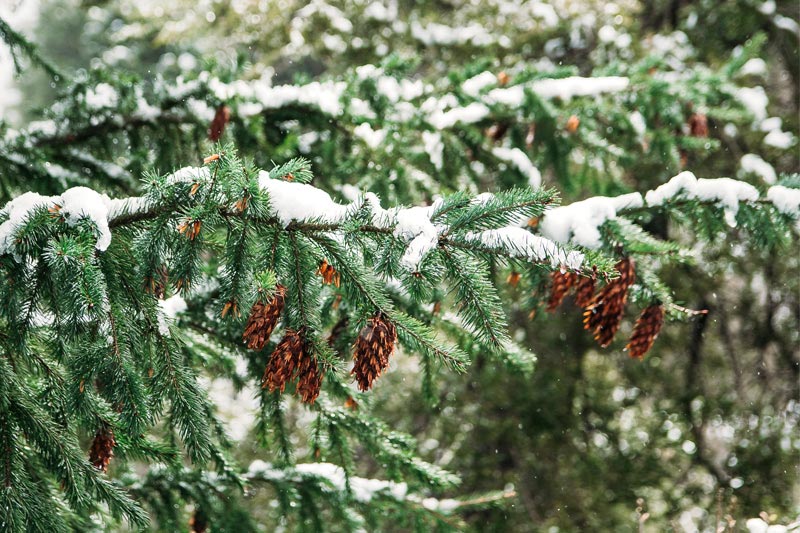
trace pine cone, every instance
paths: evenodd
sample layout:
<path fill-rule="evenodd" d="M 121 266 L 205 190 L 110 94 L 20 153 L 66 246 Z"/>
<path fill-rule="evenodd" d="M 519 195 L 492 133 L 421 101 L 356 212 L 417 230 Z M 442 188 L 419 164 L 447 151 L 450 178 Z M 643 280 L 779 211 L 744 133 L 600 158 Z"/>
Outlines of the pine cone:
<path fill-rule="evenodd" d="M 269 358 L 262 380 L 262 388 L 269 388 L 270 393 L 276 390 L 283 392 L 287 383 L 292 380 L 306 353 L 306 343 L 301 331 L 295 331 L 289 328 Z"/>
<path fill-rule="evenodd" d="M 496 142 L 502 139 L 508 131 L 510 124 L 505 122 L 500 123 L 496 123 L 491 126 L 485 130 L 485 134 L 491 141 Z"/>
<path fill-rule="evenodd" d="M 92 443 L 89 454 L 89 460 L 95 467 L 104 472 L 107 472 L 110 461 L 113 456 L 113 450 L 116 445 L 116 442 L 113 431 L 110 426 L 102 426 L 97 432 Z"/>
<path fill-rule="evenodd" d="M 553 312 L 561 303 L 576 282 L 578 277 L 575 273 L 555 271 L 551 273 L 552 285 L 550 296 L 546 310 L 549 312 Z"/>
<path fill-rule="evenodd" d="M 647 352 L 651 349 L 663 325 L 664 313 L 664 309 L 662 305 L 658 304 L 654 304 L 647 307 L 641 314 L 637 320 L 630 340 L 625 349 L 629 352 L 630 357 L 642 359 Z"/>
<path fill-rule="evenodd" d="M 371 389 L 373 382 L 388 366 L 390 357 L 393 352 L 397 338 L 396 327 L 384 317 L 382 313 L 378 313 L 366 323 L 360 332 L 354 346 L 354 354 L 355 364 L 351 374 L 355 375 L 359 390 L 364 391 Z"/>
<path fill-rule="evenodd" d="M 155 295 L 158 299 L 163 299 L 165 295 L 165 289 L 169 282 L 167 269 L 165 265 L 161 265 L 156 270 L 157 278 L 149 275 L 145 277 L 144 284 L 145 292 Z"/>
<path fill-rule="evenodd" d="M 575 115 L 571 115 L 567 121 L 565 126 L 565 130 L 571 134 L 576 132 L 580 124 L 580 119 Z"/>
<path fill-rule="evenodd" d="M 596 280 L 596 276 L 592 275 L 591 277 L 580 277 L 575 288 L 575 303 L 580 307 L 585 308 L 590 305 L 593 299 L 595 290 Z"/>
<path fill-rule="evenodd" d="M 206 533 L 209 525 L 207 517 L 201 509 L 197 509 L 194 513 L 190 519 L 189 523 L 192 533 Z"/>
<path fill-rule="evenodd" d="M 707 115 L 700 113 L 694 113 L 688 118 L 688 123 L 690 131 L 690 135 L 693 137 L 707 138 L 709 133 Z"/>
<path fill-rule="evenodd" d="M 628 294 L 628 289 L 633 283 L 635 279 L 634 261 L 630 258 L 624 258 L 615 267 L 620 273 L 619 277 L 610 282 L 596 295 L 584 313 L 584 328 L 591 331 L 596 341 L 603 347 L 608 346 L 619 328 L 623 316 Z"/>
<path fill-rule="evenodd" d="M 275 294 L 269 302 L 265 304 L 258 300 L 252 307 L 250 314 L 243 333 L 243 339 L 246 343 L 249 349 L 260 350 L 264 347 L 277 324 L 284 307 L 285 303 L 286 288 L 278 283 L 275 289 Z"/>
<path fill-rule="evenodd" d="M 340 285 L 340 275 L 333 266 L 323 259 L 321 263 L 317 272 L 323 279 L 323 284 L 330 284 L 334 285 L 338 288 Z"/>
<path fill-rule="evenodd" d="M 345 315 L 336 322 L 336 323 L 331 330 L 330 334 L 327 340 L 329 346 L 334 347 L 341 335 L 345 333 L 349 324 L 349 317 Z"/>
<path fill-rule="evenodd" d="M 316 359 L 309 354 L 305 355 L 298 368 L 298 375 L 299 379 L 296 389 L 296 393 L 300 395 L 303 403 L 313 404 L 319 395 L 324 374 L 319 369 Z"/>
<path fill-rule="evenodd" d="M 208 132 L 208 137 L 213 143 L 219 140 L 223 134 L 226 126 L 230 119 L 231 113 L 229 107 L 222 105 L 217 108 L 215 115 Z"/>

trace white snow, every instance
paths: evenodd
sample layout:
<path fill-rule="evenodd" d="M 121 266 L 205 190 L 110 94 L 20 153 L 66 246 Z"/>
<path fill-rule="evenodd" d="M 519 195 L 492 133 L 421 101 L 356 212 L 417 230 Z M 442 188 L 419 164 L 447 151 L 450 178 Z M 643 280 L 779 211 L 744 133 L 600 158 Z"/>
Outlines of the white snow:
<path fill-rule="evenodd" d="M 543 235 L 557 242 L 565 243 L 570 242 L 592 249 L 600 248 L 601 244 L 600 226 L 608 220 L 616 218 L 617 212 L 623 209 L 643 206 L 643 201 L 640 193 L 631 193 L 615 197 L 592 197 L 585 200 L 552 209 L 546 212 L 539 225 L 540 230 Z"/>
<path fill-rule="evenodd" d="M 462 86 L 462 90 L 467 94 L 476 98 L 482 90 L 490 85 L 494 85 L 497 83 L 497 79 L 496 75 L 489 71 L 485 71 L 463 82 Z"/>
<path fill-rule="evenodd" d="M 597 33 L 597 36 L 600 41 L 604 43 L 609 43 L 614 42 L 618 34 L 614 27 L 609 25 L 605 25 L 599 29 Z"/>
<path fill-rule="evenodd" d="M 395 216 L 396 223 L 394 235 L 409 242 L 408 246 L 400 261 L 401 266 L 412 272 L 417 271 L 420 263 L 427 253 L 437 246 L 439 233 L 442 228 L 438 228 L 429 220 L 442 201 L 438 199 L 433 205 L 425 207 L 420 206 L 397 210 Z"/>
<path fill-rule="evenodd" d="M 751 58 L 743 65 L 739 71 L 739 75 L 746 76 L 752 75 L 757 76 L 761 76 L 765 75 L 767 71 L 767 67 L 766 63 L 763 59 L 759 58 Z"/>
<path fill-rule="evenodd" d="M 517 85 L 509 88 L 497 88 L 490 91 L 486 96 L 486 101 L 491 104 L 501 104 L 512 108 L 521 106 L 524 101 L 524 85 Z"/>
<path fill-rule="evenodd" d="M 385 139 L 387 134 L 386 130 L 373 130 L 370 124 L 366 123 L 363 123 L 354 128 L 353 133 L 367 144 L 370 148 L 374 149 L 381 145 Z"/>
<path fill-rule="evenodd" d="M 385 228 L 394 227 L 393 235 L 409 244 L 400 261 L 400 265 L 410 272 L 416 272 L 424 256 L 437 246 L 439 233 L 444 230 L 444 226 L 434 225 L 430 219 L 441 205 L 442 200 L 437 198 L 431 206 L 418 206 L 407 208 L 399 208 L 383 209 L 380 204 L 380 199 L 373 193 L 364 194 L 364 200 L 372 212 L 372 222 L 376 227 Z"/>
<path fill-rule="evenodd" d="M 458 107 L 445 112 L 439 111 L 432 114 L 428 120 L 431 125 L 438 129 L 445 129 L 453 126 L 458 123 L 469 124 L 480 121 L 488 115 L 490 111 L 488 107 L 480 103 L 474 102 L 464 107 Z"/>
<path fill-rule="evenodd" d="M 791 133 L 782 131 L 777 129 L 774 129 L 768 133 L 763 140 L 764 144 L 780 149 L 787 149 L 794 144 L 794 139 Z"/>
<path fill-rule="evenodd" d="M 779 185 L 771 186 L 767 193 L 767 198 L 775 207 L 779 211 L 793 217 L 800 215 L 800 189 L 794 189 Z"/>
<path fill-rule="evenodd" d="M 169 336 L 169 323 L 180 313 L 186 311 L 187 305 L 184 299 L 180 295 L 175 295 L 167 299 L 158 301 L 161 312 L 158 317 L 158 325 L 159 333 L 164 336 Z"/>
<path fill-rule="evenodd" d="M 0 225 L 0 253 L 7 253 L 13 248 L 14 236 L 19 227 L 24 224 L 32 210 L 38 207 L 50 207 L 58 206 L 60 214 L 68 225 L 75 226 L 82 218 L 89 218 L 95 225 L 99 235 L 96 244 L 98 250 L 103 251 L 107 249 L 111 241 L 111 234 L 108 224 L 109 212 L 112 206 L 112 201 L 106 196 L 86 187 L 74 187 L 57 196 L 46 197 L 32 192 L 25 193 L 7 203 L 0 213 L 8 215 L 8 219 Z"/>
<path fill-rule="evenodd" d="M 363 13 L 366 18 L 379 21 L 384 21 L 384 22 L 393 20 L 397 15 L 397 5 L 393 4 L 389 7 L 378 1 L 374 1 L 365 8 Z"/>
<path fill-rule="evenodd" d="M 113 221 L 116 218 L 124 215 L 142 212 L 147 210 L 151 205 L 150 200 L 146 197 L 130 197 L 123 199 L 114 199 L 110 200 L 108 215 L 109 221 Z"/>
<path fill-rule="evenodd" d="M 465 44 L 470 43 L 475 46 L 484 46 L 494 43 L 496 40 L 492 34 L 485 28 L 479 24 L 475 23 L 462 27 L 452 27 L 437 23 L 430 23 L 424 27 L 418 22 L 414 21 L 411 25 L 411 36 L 428 46 L 439 45 L 444 45 Z"/>
<path fill-rule="evenodd" d="M 431 162 L 437 170 L 441 170 L 443 166 L 443 154 L 444 146 L 441 135 L 437 132 L 422 131 L 422 135 L 423 145 L 430 158 Z"/>
<path fill-rule="evenodd" d="M 61 206 L 59 213 L 64 217 L 67 224 L 73 226 L 77 224 L 82 218 L 90 218 L 95 225 L 99 233 L 96 248 L 101 251 L 105 251 L 111 243 L 111 234 L 108 224 L 109 211 L 111 207 L 111 201 L 107 195 L 98 193 L 88 187 L 75 187 L 63 192 L 57 204 Z"/>
<path fill-rule="evenodd" d="M 248 468 L 248 475 L 262 477 L 275 480 L 287 480 L 298 481 L 310 477 L 323 479 L 327 482 L 336 490 L 342 492 L 347 490 L 347 478 L 345 472 L 340 466 L 330 463 L 303 463 L 295 465 L 292 469 L 279 469 L 270 464 L 260 460 L 254 460 Z M 401 501 L 409 497 L 407 484 L 383 480 L 350 476 L 349 481 L 353 497 L 357 502 L 368 503 L 378 494 L 389 496 L 396 500 Z"/>
<path fill-rule="evenodd" d="M 27 127 L 26 130 L 30 135 L 52 136 L 56 134 L 58 130 L 57 124 L 52 120 L 41 120 L 30 122 Z"/>
<path fill-rule="evenodd" d="M 359 116 L 369 118 L 375 118 L 376 114 L 375 113 L 368 102 L 362 99 L 357 98 L 353 98 L 349 100 L 349 109 L 351 114 L 355 116 Z"/>
<path fill-rule="evenodd" d="M 743 87 L 738 89 L 735 94 L 738 99 L 753 116 L 759 122 L 767 118 L 767 113 L 768 97 L 762 86 L 752 88 Z"/>
<path fill-rule="evenodd" d="M 773 21 L 775 25 L 779 28 L 790 32 L 796 35 L 800 35 L 800 25 L 798 22 L 791 18 L 779 14 L 774 17 Z"/>
<path fill-rule="evenodd" d="M 520 148 L 512 148 L 494 147 L 492 150 L 493 155 L 504 161 L 512 164 L 524 175 L 528 177 L 528 183 L 530 187 L 537 188 L 541 186 L 541 174 L 537 167 L 533 164 L 525 153 Z"/>
<path fill-rule="evenodd" d="M 515 227 L 504 227 L 476 232 L 468 232 L 465 236 L 466 241 L 478 242 L 488 247 L 502 250 L 513 256 L 531 261 L 549 261 L 553 267 L 562 266 L 573 269 L 579 269 L 582 264 L 584 257 L 580 252 L 572 251 L 567 253 L 551 240 L 531 233 L 523 228 Z"/>
<path fill-rule="evenodd" d="M 257 97 L 264 109 L 274 109 L 293 104 L 301 104 L 319 108 L 324 113 L 334 116 L 341 115 L 343 108 L 340 101 L 346 86 L 345 82 L 321 82 L 315 81 L 302 86 L 290 85 L 284 85 L 273 87 L 260 87 L 257 91 Z"/>
<path fill-rule="evenodd" d="M 614 76 L 606 77 L 589 77 L 574 76 L 566 78 L 538 80 L 526 85 L 518 85 L 513 87 L 494 89 L 487 94 L 487 102 L 502 104 L 512 107 L 519 107 L 524 102 L 524 88 L 528 87 L 531 91 L 543 98 L 559 98 L 566 101 L 575 97 L 590 96 L 598 96 L 604 93 L 611 93 L 623 91 L 629 86 L 629 79 L 625 77 Z"/>
<path fill-rule="evenodd" d="M 731 225 L 735 225 L 735 217 L 739 207 L 739 202 L 751 202 L 758 199 L 758 190 L 750 184 L 730 178 L 704 179 L 697 179 L 692 172 L 684 171 L 656 189 L 647 192 L 645 198 L 648 205 L 662 205 L 672 198 L 696 199 L 702 201 L 712 201 L 720 205 L 724 209 L 727 222 Z"/>
<path fill-rule="evenodd" d="M 776 10 L 776 2 L 773 0 L 766 0 L 757 8 L 762 14 L 769 15 L 773 15 Z"/>
<path fill-rule="evenodd" d="M 646 131 L 646 122 L 644 116 L 638 111 L 633 111 L 629 116 L 629 121 L 634 130 L 639 138 L 642 139 Z"/>
<path fill-rule="evenodd" d="M 186 166 L 174 172 L 165 178 L 166 185 L 173 185 L 179 183 L 193 183 L 203 181 L 210 178 L 210 171 L 209 167 L 196 167 Z"/>
<path fill-rule="evenodd" d="M 133 197 L 111 200 L 107 195 L 98 193 L 88 187 L 75 187 L 67 190 L 59 196 L 42 196 L 36 193 L 28 192 L 23 194 L 6 204 L 0 213 L 8 215 L 8 219 L 0 225 L 0 254 L 9 252 L 13 246 L 14 235 L 18 229 L 27 219 L 31 211 L 37 207 L 58 207 L 58 213 L 68 225 L 75 226 L 81 219 L 88 218 L 94 223 L 98 233 L 96 248 L 104 252 L 110 244 L 112 238 L 108 221 L 123 215 L 146 210 L 150 205 L 150 200 L 145 197 Z"/>
<path fill-rule="evenodd" d="M 776 182 L 777 176 L 773 166 L 766 162 L 759 156 L 755 154 L 745 154 L 740 161 L 740 165 L 743 172 L 755 174 L 763 179 L 766 184 L 773 184 Z"/>
<path fill-rule="evenodd" d="M 445 499 L 439 500 L 435 498 L 429 497 L 424 499 L 419 503 L 426 509 L 432 511 L 437 511 L 447 513 L 449 513 L 458 508 L 462 504 L 458 500 L 450 499 Z"/>
<path fill-rule="evenodd" d="M 115 89 L 108 83 L 100 83 L 88 90 L 85 96 L 85 103 L 89 109 L 96 110 L 106 108 L 112 108 L 116 106 L 118 101 L 118 95 Z"/>
<path fill-rule="evenodd" d="M 51 207 L 59 197 L 43 196 L 33 192 L 27 192 L 9 201 L 0 211 L 0 215 L 7 215 L 8 219 L 0 225 L 0 254 L 9 253 L 13 248 L 16 231 L 27 221 L 30 212 L 39 207 Z"/>
<path fill-rule="evenodd" d="M 782 124 L 782 119 L 779 117 L 771 117 L 762 121 L 758 126 L 759 131 L 768 132 L 775 130 L 781 130 Z"/>
<path fill-rule="evenodd" d="M 262 170 L 259 174 L 259 187 L 268 193 L 271 213 L 279 219 L 284 226 L 288 226 L 292 221 L 308 221 L 313 220 L 328 223 L 336 223 L 342 221 L 356 209 L 358 205 L 352 204 L 342 205 L 333 201 L 328 193 L 311 185 L 274 179 L 270 178 L 269 172 Z"/>
<path fill-rule="evenodd" d="M 589 77 L 573 76 L 568 78 L 558 79 L 548 79 L 536 81 L 530 86 L 534 92 L 542 98 L 560 98 L 565 101 L 577 96 L 596 96 L 603 93 L 618 92 L 627 88 L 629 84 L 629 78 L 616 76 L 606 77 Z"/>
<path fill-rule="evenodd" d="M 745 525 L 749 533 L 787 533 L 789 530 L 788 526 L 776 524 L 770 525 L 761 518 L 751 518 L 746 521 Z"/>
<path fill-rule="evenodd" d="M 413 81 L 405 79 L 399 81 L 395 78 L 387 76 L 380 76 L 377 80 L 376 86 L 379 93 L 383 95 L 391 102 L 397 102 L 401 100 L 407 101 L 412 100 L 422 95 L 424 91 L 424 83 L 420 80 Z"/>

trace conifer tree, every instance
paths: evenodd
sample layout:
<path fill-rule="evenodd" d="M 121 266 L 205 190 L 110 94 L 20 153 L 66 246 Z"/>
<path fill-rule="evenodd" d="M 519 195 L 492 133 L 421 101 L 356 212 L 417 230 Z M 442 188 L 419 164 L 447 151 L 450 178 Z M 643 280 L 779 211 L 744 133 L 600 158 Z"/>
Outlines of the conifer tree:
<path fill-rule="evenodd" d="M 652 357 L 672 330 L 691 327 L 686 390 L 674 391 L 698 464 L 714 478 L 718 492 L 739 487 L 733 464 L 710 457 L 701 383 L 690 377 L 700 367 L 703 330 L 715 314 L 704 290 L 693 290 L 685 272 L 734 270 L 740 258 L 772 261 L 770 268 L 796 273 L 800 201 L 800 175 L 792 127 L 772 118 L 765 89 L 745 86 L 766 47 L 784 42 L 765 30 L 722 59 L 691 60 L 678 33 L 650 36 L 668 51 L 659 57 L 631 47 L 631 33 L 580 26 L 579 11 L 561 21 L 549 5 L 535 2 L 517 14 L 521 30 L 509 38 L 507 5 L 461 6 L 449 22 L 420 6 L 405 15 L 397 5 L 311 2 L 267 23 L 276 30 L 232 35 L 264 46 L 248 61 L 198 66 L 196 59 L 229 23 L 249 20 L 246 10 L 201 34 L 181 65 L 162 65 L 156 76 L 108 66 L 62 73 L 27 37 L 0 18 L 0 34 L 21 70 L 38 69 L 57 87 L 54 99 L 25 128 L 0 123 L 0 358 L 0 529 L 5 531 L 145 528 L 202 531 L 256 530 L 260 527 L 305 530 L 456 530 L 496 523 L 532 494 L 490 478 L 476 482 L 484 467 L 449 469 L 423 451 L 408 411 L 398 423 L 396 366 L 413 364 L 412 398 L 405 407 L 440 429 L 471 437 L 458 420 L 440 405 L 459 400 L 478 409 L 503 405 L 469 392 L 475 382 L 518 405 L 554 391 L 502 389 L 502 379 L 545 380 L 553 365 L 536 368 L 537 356 L 555 337 L 544 328 L 572 336 L 570 319 L 584 330 L 573 340 L 584 354 L 599 350 L 637 374 L 658 371 Z M 233 439 L 212 385 L 222 378 L 258 401 L 245 439 Z M 592 412 L 589 388 L 563 391 L 570 416 L 583 417 L 588 449 L 613 431 L 631 448 L 622 428 L 609 428 L 602 412 Z M 798 378 L 797 323 L 768 320 L 781 371 Z M 777 439 L 798 424 L 798 389 L 790 377 L 774 402 L 784 413 L 764 434 Z M 148 50 L 147 4 L 135 13 L 120 2 L 95 21 L 101 27 L 118 15 L 138 24 L 145 38 L 125 42 Z M 322 74 L 279 83 L 270 79 L 283 61 L 325 65 Z M 761 502 L 791 513 L 786 498 L 766 499 L 755 492 L 742 517 L 754 517 Z M 576 60 L 572 67 L 534 59 L 537 50 Z M 791 464 L 800 441 L 790 434 L 787 453 L 769 466 Z M 770 309 L 796 304 L 797 280 Z M 786 15 L 761 8 L 767 24 L 789 27 Z M 733 163 L 713 154 L 736 143 L 743 154 Z M 582 39 L 596 42 L 589 60 L 578 57 Z M 630 506 L 643 524 L 648 515 L 643 503 Z M 779 170 L 757 156 L 763 143 Z M 797 487 L 796 471 L 781 486 Z M 532 460 L 511 458 L 522 470 Z M 648 24 L 663 16 L 653 7 Z M 567 44 L 565 29 L 578 31 Z"/>

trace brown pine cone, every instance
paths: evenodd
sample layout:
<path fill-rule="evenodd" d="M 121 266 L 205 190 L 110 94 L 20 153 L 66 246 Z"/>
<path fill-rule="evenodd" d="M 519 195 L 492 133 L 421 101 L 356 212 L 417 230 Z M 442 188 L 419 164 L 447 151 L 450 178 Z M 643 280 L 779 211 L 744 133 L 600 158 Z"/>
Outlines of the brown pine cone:
<path fill-rule="evenodd" d="M 664 318 L 664 307 L 659 304 L 654 304 L 647 307 L 641 314 L 636 322 L 630 339 L 625 349 L 629 352 L 630 357 L 641 359 L 650 350 L 659 334 L 663 324 Z"/>
<path fill-rule="evenodd" d="M 620 276 L 610 282 L 596 295 L 584 312 L 584 328 L 592 332 L 595 339 L 603 348 L 610 344 L 619 328 L 627 301 L 629 287 L 634 283 L 635 277 L 634 261 L 630 258 L 624 258 L 616 265 L 616 269 L 620 272 Z"/>
<path fill-rule="evenodd" d="M 389 359 L 394 350 L 397 337 L 396 327 L 384 317 L 382 313 L 378 313 L 366 323 L 360 332 L 354 346 L 354 354 L 355 364 L 351 373 L 354 374 L 360 390 L 365 391 L 371 389 L 373 382 L 389 366 Z"/>
<path fill-rule="evenodd" d="M 249 349 L 257 350 L 261 350 L 269 340 L 270 336 L 278 322 L 285 304 L 286 288 L 278 283 L 275 289 L 275 293 L 268 303 L 265 304 L 259 300 L 252 306 L 250 314 L 243 333 L 243 339 Z"/>

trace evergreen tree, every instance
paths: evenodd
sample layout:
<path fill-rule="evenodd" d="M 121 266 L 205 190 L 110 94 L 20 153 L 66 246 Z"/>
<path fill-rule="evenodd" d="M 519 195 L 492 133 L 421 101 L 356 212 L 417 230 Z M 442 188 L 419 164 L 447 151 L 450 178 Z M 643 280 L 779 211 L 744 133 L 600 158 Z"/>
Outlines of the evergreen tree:
<path fill-rule="evenodd" d="M 748 86 L 768 59 L 787 64 L 796 56 L 796 21 L 773 5 L 726 7 L 737 17 L 759 12 L 753 36 L 736 49 L 689 47 L 687 33 L 647 33 L 708 14 L 703 6 L 676 15 L 656 4 L 644 10 L 641 29 L 609 7 L 590 25 L 576 3 L 562 20 L 547 3 L 446 6 L 446 16 L 426 6 L 315 2 L 281 7 L 242 2 L 205 12 L 177 4 L 183 26 L 158 28 L 156 4 L 122 2 L 86 11 L 86 34 L 113 31 L 90 68 L 67 72 L 1 18 L 0 33 L 21 70 L 37 68 L 54 83 L 55 95 L 24 128 L 0 121 L 0 267 L 3 277 L 0 311 L 0 529 L 9 531 L 138 528 L 189 530 L 456 530 L 468 527 L 597 529 L 672 522 L 689 497 L 717 513 L 705 522 L 714 530 L 771 509 L 782 521 L 796 511 L 799 405 L 797 245 L 800 198 L 795 116 L 782 123 L 763 88 Z M 720 459 L 713 430 L 743 431 L 750 423 L 767 454 L 739 441 Z M 575 478 L 576 491 L 557 498 L 537 495 L 537 478 Z M 678 468 L 711 476 L 711 490 L 692 479 L 675 492 L 658 485 Z M 765 309 L 743 351 L 735 344 L 749 305 Z M 221 45 L 257 45 L 247 54 L 200 61 Z M 255 399 L 255 418 L 242 429 L 223 411 L 242 408 Z M 227 406 L 214 390 L 222 381 L 240 393 L 241 406 Z M 526 452 L 528 435 L 555 460 L 550 464 Z M 731 364 L 735 383 L 708 378 Z M 611 496 L 580 494 L 607 486 L 621 486 Z M 722 339 L 703 350 L 713 322 Z M 588 509 L 566 517 L 548 505 Z M 740 310 L 724 304 L 741 285 Z M 768 376 L 760 387 L 744 381 L 762 371 Z"/>

